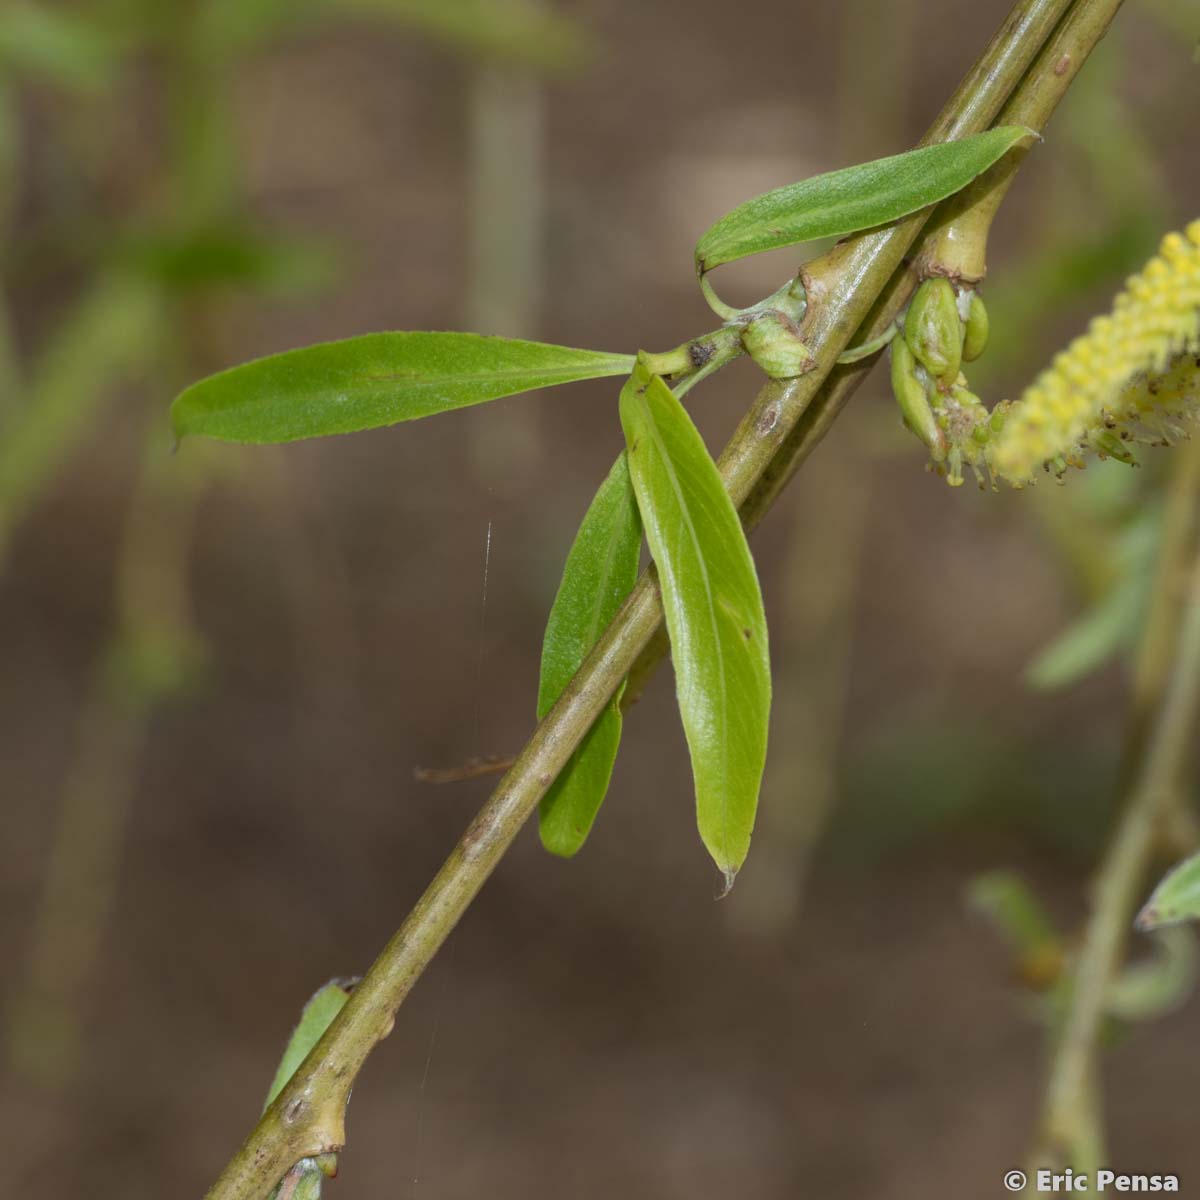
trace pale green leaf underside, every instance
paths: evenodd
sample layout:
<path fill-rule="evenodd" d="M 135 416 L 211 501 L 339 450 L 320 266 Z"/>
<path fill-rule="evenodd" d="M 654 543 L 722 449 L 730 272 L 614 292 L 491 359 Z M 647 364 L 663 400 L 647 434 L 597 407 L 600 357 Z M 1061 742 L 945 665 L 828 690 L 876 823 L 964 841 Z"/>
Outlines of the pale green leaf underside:
<path fill-rule="evenodd" d="M 677 685 L 677 697 L 692 761 L 700 836 L 729 883 L 748 853 L 765 759 L 771 691 L 766 621 L 756 572 L 738 515 L 698 431 L 669 387 L 640 363 L 620 397 L 620 414 L 627 442 L 631 475 L 650 549 L 659 575 Z"/>
<path fill-rule="evenodd" d="M 1137 919 L 1138 928 L 1146 931 L 1190 920 L 1200 919 L 1200 854 L 1184 861 L 1167 874 L 1155 890 Z"/>
<path fill-rule="evenodd" d="M 349 998 L 349 992 L 345 981 L 333 980 L 317 991 L 305 1005 L 299 1022 L 292 1034 L 281 1060 L 264 1105 L 264 1110 L 272 1103 L 319 1040 Z"/>
<path fill-rule="evenodd" d="M 541 720 L 548 712 L 636 583 L 641 539 L 641 526 L 626 457 L 622 452 L 589 507 L 569 553 L 544 636 L 537 714 Z M 585 841 L 607 790 L 621 736 L 620 690 L 592 726 L 540 804 L 539 829 L 543 845 L 552 852 L 569 858 Z"/>
<path fill-rule="evenodd" d="M 1136 632 L 1146 601 L 1146 576 L 1130 575 L 1042 650 L 1027 670 L 1027 677 L 1032 687 L 1048 690 L 1072 684 L 1098 668 L 1127 646 Z"/>
<path fill-rule="evenodd" d="M 717 221 L 697 243 L 695 255 L 698 274 L 752 254 L 819 238 L 843 236 L 891 222 L 940 201 L 962 189 L 1022 139 L 1036 135 L 1022 126 L 1004 126 L 955 141 L 936 144 L 810 178 L 751 199 Z"/>
<path fill-rule="evenodd" d="M 259 359 L 206 378 L 183 391 L 172 404 L 171 417 L 176 436 L 201 435 L 234 442 L 275 443 L 375 428 L 461 408 L 526 391 L 591 378 L 625 374 L 632 368 L 632 357 L 469 333 L 447 332 L 385 332 L 316 345 Z"/>

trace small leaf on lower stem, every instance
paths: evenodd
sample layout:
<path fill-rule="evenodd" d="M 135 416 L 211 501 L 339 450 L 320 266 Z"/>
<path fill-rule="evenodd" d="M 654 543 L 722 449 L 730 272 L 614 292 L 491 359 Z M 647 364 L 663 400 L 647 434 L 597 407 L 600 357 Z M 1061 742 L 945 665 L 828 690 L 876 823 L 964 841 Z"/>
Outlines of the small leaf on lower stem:
<path fill-rule="evenodd" d="M 304 1006 L 299 1022 L 292 1034 L 280 1062 L 264 1105 L 264 1112 L 280 1093 L 348 1000 L 352 988 L 358 980 L 334 979 L 318 990 Z"/>

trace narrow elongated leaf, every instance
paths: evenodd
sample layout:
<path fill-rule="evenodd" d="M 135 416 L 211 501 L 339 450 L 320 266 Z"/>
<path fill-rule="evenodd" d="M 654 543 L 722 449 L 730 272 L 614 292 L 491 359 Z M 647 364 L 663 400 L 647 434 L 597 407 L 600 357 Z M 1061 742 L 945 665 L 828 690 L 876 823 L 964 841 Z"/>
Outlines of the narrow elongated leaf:
<path fill-rule="evenodd" d="M 1026 676 L 1032 686 L 1041 690 L 1048 690 L 1072 684 L 1100 667 L 1128 645 L 1136 633 L 1146 606 L 1150 575 L 1146 573 L 1128 575 L 1097 603 L 1043 649 L 1027 669 Z"/>
<path fill-rule="evenodd" d="M 838 237 L 891 222 L 940 201 L 960 190 L 1022 139 L 1036 135 L 1022 126 L 1003 126 L 956 141 L 932 145 L 810 178 L 772 191 L 744 203 L 716 222 L 697 243 L 695 255 L 698 274 L 755 253 L 825 237 Z"/>
<path fill-rule="evenodd" d="M 314 241 L 271 235 L 239 223 L 220 223 L 183 231 L 142 229 L 126 237 L 112 239 L 108 248 L 113 259 L 122 267 L 142 273 L 178 293 L 196 293 L 227 288 L 248 288 L 292 294 L 327 283 L 334 270 L 334 259 L 330 249 Z"/>
<path fill-rule="evenodd" d="M 641 526 L 625 453 L 621 454 L 589 507 L 569 553 L 544 636 L 537 713 L 539 720 L 545 716 L 636 582 L 641 541 Z M 542 801 L 539 813 L 539 829 L 543 845 L 552 852 L 567 857 L 574 855 L 586 839 L 608 787 L 621 735 L 621 689 L 613 696 Z"/>
<path fill-rule="evenodd" d="M 671 389 L 640 362 L 620 396 L 620 414 L 627 441 L 630 471 L 650 549 L 658 571 L 677 684 L 677 697 L 692 761 L 700 836 L 730 885 L 748 852 L 765 758 L 771 689 L 766 623 L 757 576 L 741 523 L 700 435 Z"/>
<path fill-rule="evenodd" d="M 264 1105 L 264 1110 L 272 1103 L 319 1040 L 349 998 L 351 981 L 335 978 L 312 995 L 303 1008 L 300 1020 L 290 1038 L 280 1062 Z"/>
<path fill-rule="evenodd" d="M 1190 920 L 1200 919 L 1200 855 L 1195 855 L 1175 867 L 1163 878 L 1138 916 L 1136 924 L 1140 930 L 1148 931 Z"/>
<path fill-rule="evenodd" d="M 160 293 L 143 281 L 113 274 L 101 276 L 61 322 L 47 345 L 41 348 L 26 381 L 23 399 L 0 441 L 0 542 L 1 546 L 75 447 L 86 438 L 98 408 L 107 391 L 122 380 L 140 374 L 161 345 L 163 310 Z"/>
<path fill-rule="evenodd" d="M 632 357 L 519 340 L 455 332 L 388 332 L 325 343 L 260 359 L 212 376 L 189 387 L 175 399 L 170 413 L 177 438 L 195 434 L 236 442 L 275 443 L 375 428 L 468 406 L 530 390 L 591 378 L 624 374 L 632 368 Z"/>

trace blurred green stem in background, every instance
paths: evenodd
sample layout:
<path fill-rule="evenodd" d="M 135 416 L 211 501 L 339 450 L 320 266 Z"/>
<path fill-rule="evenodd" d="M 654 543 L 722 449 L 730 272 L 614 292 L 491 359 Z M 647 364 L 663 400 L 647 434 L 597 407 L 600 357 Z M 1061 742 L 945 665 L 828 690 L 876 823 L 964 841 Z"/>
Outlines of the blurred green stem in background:
<path fill-rule="evenodd" d="M 466 326 L 506 337 L 536 337 L 540 326 L 544 271 L 545 188 L 544 183 L 544 84 L 536 74 L 513 67 L 482 63 L 473 67 L 469 84 L 471 261 Z"/>
<path fill-rule="evenodd" d="M 466 327 L 508 337 L 539 337 L 544 282 L 545 186 L 544 173 L 545 85 L 539 73 L 519 63 L 484 62 L 471 66 L 468 90 L 470 189 L 470 274 L 465 317 Z M 483 411 L 471 427 L 466 446 L 476 477 L 492 486 L 536 476 L 543 451 L 539 412 L 533 405 Z M 513 0 L 501 0 L 496 9 L 513 8 Z"/>
<path fill-rule="evenodd" d="M 377 1043 L 390 1031 L 398 1008 L 662 623 L 656 575 L 647 571 L 396 934 L 385 947 L 341 1012 L 209 1190 L 208 1200 L 260 1200 L 299 1159 L 340 1150 L 345 1141 L 345 1107 L 358 1072 Z M 806 331 L 814 357 L 814 370 L 791 381 L 771 380 L 761 391 L 718 462 L 729 494 L 749 522 L 766 510 L 796 466 L 829 427 L 831 404 L 822 404 L 824 420 L 806 432 L 802 427 L 842 352 L 864 324 L 874 320 L 881 295 L 890 303 L 904 288 L 903 262 L 929 217 L 927 210 L 875 232 L 851 238 L 804 272 L 809 302 Z M 928 141 L 944 140 L 987 128 L 1016 88 L 1018 97 L 1008 108 L 1030 114 L 1022 123 L 1041 128 L 1120 7 L 1121 0 L 1021 0 L 926 136 Z M 854 364 L 838 397 L 843 404 L 866 370 Z"/>
<path fill-rule="evenodd" d="M 836 106 L 836 144 L 851 162 L 880 156 L 903 142 L 913 87 L 913 59 L 921 18 L 916 9 L 916 0 L 891 0 L 884 6 L 875 0 L 842 0 L 838 7 L 838 46 L 835 102 Z"/>
<path fill-rule="evenodd" d="M 116 273 L 101 276 L 57 329 L 29 370 L 25 393 L 0 445 L 0 565 L 15 528 L 89 430 L 89 421 L 107 392 L 141 372 L 153 356 L 162 330 L 162 296 L 144 280 Z"/>
<path fill-rule="evenodd" d="M 126 514 L 114 581 L 117 628 L 93 669 L 81 712 L 77 747 L 63 786 L 29 952 L 30 969 L 19 978 L 6 1032 L 11 1066 L 44 1086 L 65 1088 L 75 1080 L 81 1063 L 87 994 L 107 931 L 147 731 L 156 707 L 194 682 L 202 656 L 191 616 L 187 574 L 194 512 L 210 456 L 183 463 L 173 460 L 158 397 L 171 394 L 184 362 L 199 354 L 206 323 L 198 303 L 164 281 L 119 268 L 102 269 L 72 316 L 56 328 L 30 375 L 28 398 L 9 437 L 0 445 L 0 553 L 19 521 L 85 438 L 94 412 L 108 391 L 143 376 L 151 381 L 139 480 Z M 227 79 L 217 63 L 191 69 L 190 25 L 182 21 L 168 40 L 163 81 L 176 127 L 167 163 L 151 181 L 175 196 L 175 210 L 191 228 L 202 228 L 231 209 L 239 177 L 224 126 Z"/>
<path fill-rule="evenodd" d="M 1179 450 L 1165 518 L 1153 602 L 1143 630 L 1134 679 L 1132 701 L 1120 776 L 1120 789 L 1127 798 L 1124 811 L 1098 873 L 1092 893 L 1092 910 L 1070 983 L 1069 1007 L 1052 1057 L 1043 1112 L 1031 1163 L 1040 1168 L 1067 1165 L 1086 1171 L 1102 1164 L 1104 1144 L 1097 1057 L 1109 986 L 1119 971 L 1144 878 L 1174 812 L 1181 804 L 1200 700 L 1200 446 L 1192 443 Z"/>
<path fill-rule="evenodd" d="M 4 265 L 3 251 L 7 241 L 15 197 L 14 183 L 19 153 L 18 113 L 12 85 L 0 75 L 0 434 L 4 433 L 19 405 L 22 385 L 20 367 L 3 269 Z"/>
<path fill-rule="evenodd" d="M 156 411 L 150 419 L 139 483 L 127 514 L 116 578 L 118 626 L 85 694 L 76 745 L 58 805 L 49 863 L 31 936 L 28 969 L 13 976 L 18 988 L 6 1032 L 9 1062 L 16 1071 L 46 1087 L 68 1086 L 77 1074 L 83 1048 L 85 1002 L 114 902 L 123 845 L 149 720 L 157 704 L 189 684 L 200 661 L 186 584 L 189 534 L 204 458 L 179 465 L 170 459 L 161 420 Z"/>
<path fill-rule="evenodd" d="M 541 98 L 535 74 L 585 60 L 583 30 L 535 4 L 510 0 L 510 12 L 477 0 L 359 0 L 341 5 L 316 2 L 304 13 L 278 0 L 213 0 L 180 13 L 140 0 L 118 0 L 106 15 L 111 37 L 94 20 L 32 4 L 0 9 L 0 243 L 16 193 L 20 152 L 16 91 L 5 68 L 79 94 L 55 115 L 76 190 L 52 197 L 58 220 L 38 252 L 49 252 L 65 228 L 68 255 L 89 247 L 103 214 L 116 122 L 96 98 L 116 78 L 121 53 L 150 48 L 167 121 L 163 157 L 151 165 L 133 206 L 148 209 L 103 242 L 116 256 L 84 263 L 90 274 L 75 308 L 46 334 L 23 379 L 3 291 L 0 308 L 0 566 L 13 533 L 82 446 L 108 395 L 148 377 L 162 386 L 152 388 L 143 463 L 126 519 L 115 577 L 117 629 L 95 667 L 83 702 L 75 754 L 64 783 L 29 952 L 30 970 L 17 981 L 6 1035 L 9 1062 L 27 1077 L 57 1088 L 72 1083 L 81 1062 L 87 991 L 104 940 L 147 731 L 158 705 L 195 681 L 203 656 L 190 619 L 187 574 L 193 513 L 210 479 L 213 457 L 170 459 L 160 399 L 211 357 L 212 311 L 205 288 L 270 288 L 296 267 L 308 285 L 304 247 L 264 240 L 248 220 L 232 99 L 239 63 L 307 15 L 329 23 L 353 17 L 423 32 L 481 61 L 475 102 L 477 299 L 485 296 L 493 326 L 532 322 L 540 284 L 541 214 L 521 209 L 517 196 L 540 189 Z M 287 589 L 314 695 L 351 687 L 344 671 L 353 643 L 344 598 L 314 571 L 293 516 L 284 533 L 285 567 L 301 585 Z M 258 479 L 257 490 L 288 488 L 285 467 Z M 338 619 L 322 621 L 314 611 L 337 612 Z M 343 671 L 332 685 L 330 663 Z"/>

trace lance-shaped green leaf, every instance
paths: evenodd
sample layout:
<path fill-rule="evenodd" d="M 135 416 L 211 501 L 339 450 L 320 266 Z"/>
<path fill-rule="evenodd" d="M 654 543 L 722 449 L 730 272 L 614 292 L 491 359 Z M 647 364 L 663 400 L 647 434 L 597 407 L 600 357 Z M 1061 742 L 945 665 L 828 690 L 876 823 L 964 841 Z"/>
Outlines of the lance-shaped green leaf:
<path fill-rule="evenodd" d="M 537 713 L 539 720 L 546 715 L 637 581 L 641 526 L 625 453 L 621 454 L 590 504 L 569 553 L 544 636 Z M 622 722 L 620 707 L 622 686 L 599 716 L 539 806 L 539 830 L 543 845 L 552 852 L 568 858 L 576 853 L 586 839 L 607 790 L 620 741 Z"/>
<path fill-rule="evenodd" d="M 274 1101 L 348 1000 L 354 981 L 343 979 L 333 979 L 313 994 L 303 1008 L 300 1020 L 290 1038 L 278 1067 L 264 1105 L 264 1111 Z"/>
<path fill-rule="evenodd" d="M 620 396 L 620 414 L 627 441 L 630 471 L 650 549 L 658 571 L 677 684 L 677 697 L 692 761 L 700 836 L 730 885 L 748 852 L 765 758 L 771 690 L 766 621 L 756 572 L 738 515 L 697 429 L 672 391 L 640 361 Z"/>
<path fill-rule="evenodd" d="M 272 235 L 238 223 L 220 223 L 182 230 L 141 230 L 110 240 L 108 251 L 119 267 L 145 275 L 178 293 L 197 293 L 225 288 L 252 288 L 292 294 L 328 283 L 335 263 L 330 249 L 314 241 Z"/>
<path fill-rule="evenodd" d="M 1130 643 L 1136 633 L 1146 607 L 1150 575 L 1146 572 L 1128 574 L 1111 588 L 1107 594 L 1040 652 L 1026 670 L 1026 677 L 1033 687 L 1046 691 L 1072 684 L 1102 665 Z"/>
<path fill-rule="evenodd" d="M 176 436 L 201 435 L 235 442 L 274 443 L 375 428 L 473 405 L 509 395 L 568 382 L 628 373 L 634 361 L 628 356 L 459 332 L 391 332 L 370 334 L 281 353 L 226 370 L 192 385 L 176 398 L 170 411 Z"/>
<path fill-rule="evenodd" d="M 59 325 L 49 343 L 40 350 L 30 372 L 24 397 L 0 441 L 0 545 L 4 542 L 75 446 L 85 438 L 96 410 L 107 390 L 123 379 L 143 372 L 162 340 L 163 309 L 160 293 L 143 281 L 111 273 L 100 277 Z"/>
<path fill-rule="evenodd" d="M 1022 126 L 1004 126 L 951 142 L 936 144 L 810 178 L 751 199 L 720 219 L 702 237 L 694 250 L 698 274 L 749 255 L 823 237 L 838 237 L 891 222 L 940 201 L 962 189 L 1021 140 L 1037 135 Z"/>
<path fill-rule="evenodd" d="M 1159 884 L 1137 917 L 1136 925 L 1139 930 L 1148 931 L 1162 927 L 1200 918 L 1200 854 L 1187 859 L 1170 871 Z"/>

